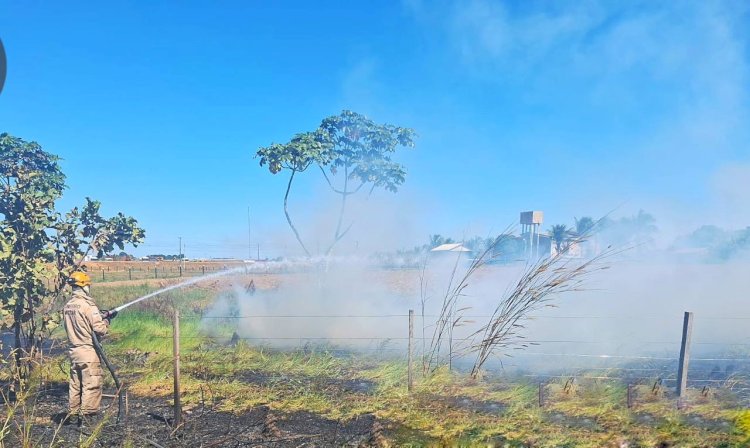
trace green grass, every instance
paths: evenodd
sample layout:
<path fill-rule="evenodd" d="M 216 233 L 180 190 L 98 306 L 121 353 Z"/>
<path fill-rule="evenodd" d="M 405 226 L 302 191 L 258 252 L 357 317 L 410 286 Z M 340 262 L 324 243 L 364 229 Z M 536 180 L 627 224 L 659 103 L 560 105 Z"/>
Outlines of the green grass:
<path fill-rule="evenodd" d="M 211 304 L 215 296 L 215 292 L 207 289 L 196 287 L 188 287 L 180 290 L 174 290 L 164 293 L 153 298 L 136 304 L 128 308 L 128 312 L 137 311 L 143 311 L 158 315 L 170 316 L 175 306 L 185 316 L 197 315 Z M 91 293 L 100 309 L 112 309 L 159 289 L 155 284 L 133 282 L 135 283 L 114 286 L 103 284 L 92 286 Z"/>
<path fill-rule="evenodd" d="M 547 403 L 543 410 L 537 404 L 538 385 L 515 377 L 494 381 L 477 380 L 443 369 L 425 377 L 418 376 L 413 394 L 406 391 L 406 362 L 367 356 L 340 357 L 322 346 L 310 350 L 280 351 L 241 342 L 232 347 L 225 344 L 233 333 L 230 326 L 202 326 L 199 315 L 217 293 L 192 287 L 128 309 L 114 320 L 104 347 L 129 381 L 131 394 L 155 396 L 170 400 L 172 389 L 172 357 L 171 306 L 176 306 L 184 316 L 180 323 L 184 403 L 186 409 L 204 402 L 213 403 L 222 411 L 241 413 L 262 403 L 283 412 L 308 411 L 328 418 L 344 420 L 371 413 L 398 426 L 396 445 L 419 446 L 441 443 L 451 446 L 471 446 L 482 443 L 500 446 L 571 447 L 616 447 L 621 439 L 629 441 L 632 446 L 654 446 L 661 441 L 670 441 L 682 447 L 716 446 L 743 447 L 750 441 L 750 414 L 741 412 L 733 400 L 718 393 L 712 397 L 702 397 L 697 391 L 691 396 L 689 413 L 705 419 L 720 419 L 739 422 L 731 431 L 708 431 L 686 424 L 686 412 L 678 411 L 673 400 L 653 397 L 648 386 L 636 387 L 637 403 L 635 409 L 626 409 L 626 385 L 616 382 L 582 378 L 574 394 L 565 394 L 562 380 L 546 387 Z M 153 287 L 137 285 L 105 287 L 93 291 L 102 307 L 112 307 L 149 292 Z M 456 404 L 459 398 L 502 403 L 506 410 L 500 415 L 479 412 Z M 338 387 L 336 382 L 351 379 L 369 380 L 376 384 L 373 393 L 355 393 Z M 249 372 L 266 375 L 267 379 L 284 375 L 282 381 L 243 382 L 239 375 Z M 637 419 L 642 413 L 654 417 L 655 424 L 645 424 Z M 208 329 L 217 339 L 206 337 Z"/>

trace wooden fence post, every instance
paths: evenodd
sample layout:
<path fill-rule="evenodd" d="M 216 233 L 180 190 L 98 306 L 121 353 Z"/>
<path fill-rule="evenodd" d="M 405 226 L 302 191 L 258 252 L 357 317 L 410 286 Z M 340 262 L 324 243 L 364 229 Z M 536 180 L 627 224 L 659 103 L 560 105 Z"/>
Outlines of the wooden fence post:
<path fill-rule="evenodd" d="M 103 268 L 101 271 L 102 282 L 103 281 L 105 281 L 105 273 Z"/>
<path fill-rule="evenodd" d="M 633 389 L 632 384 L 628 384 L 627 387 L 627 409 L 631 409 L 633 405 Z"/>
<path fill-rule="evenodd" d="M 180 377 L 180 345 L 179 322 L 179 311 L 175 309 L 173 321 L 173 345 L 174 367 L 174 419 L 173 428 L 179 426 L 181 422 Z"/>
<path fill-rule="evenodd" d="M 155 267 L 154 270 L 154 278 L 158 278 L 158 268 Z"/>
<path fill-rule="evenodd" d="M 541 409 L 544 405 L 544 387 L 543 382 L 539 382 L 538 389 L 538 404 Z"/>
<path fill-rule="evenodd" d="M 129 268 L 128 270 L 129 280 L 132 280 L 132 268 Z"/>
<path fill-rule="evenodd" d="M 677 382 L 677 396 L 682 398 L 685 393 L 687 384 L 688 369 L 690 354 L 690 347 L 692 330 L 693 316 L 693 312 L 685 312 L 684 316 L 681 346 Z"/>
<path fill-rule="evenodd" d="M 408 323 L 408 367 L 407 375 L 408 387 L 408 391 L 411 392 L 413 388 L 413 331 L 414 315 L 414 311 L 410 308 L 408 315 L 409 320 Z"/>

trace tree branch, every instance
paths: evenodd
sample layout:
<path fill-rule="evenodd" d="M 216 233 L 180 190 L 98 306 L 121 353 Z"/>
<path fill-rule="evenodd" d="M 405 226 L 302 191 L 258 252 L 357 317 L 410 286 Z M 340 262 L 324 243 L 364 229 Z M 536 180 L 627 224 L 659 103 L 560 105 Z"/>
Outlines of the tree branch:
<path fill-rule="evenodd" d="M 338 221 L 335 233 L 335 240 L 339 239 L 341 227 L 345 210 L 348 193 L 349 169 L 348 162 L 345 166 L 344 181 L 344 188 L 343 192 L 342 199 Z"/>
<path fill-rule="evenodd" d="M 333 185 L 324 168 L 320 165 L 318 165 L 326 181 L 331 189 L 338 194 L 344 195 L 348 194 L 346 192 L 336 189 Z"/>
<path fill-rule="evenodd" d="M 360 191 L 363 186 L 367 183 L 363 180 L 358 187 L 352 191 L 343 191 L 338 189 L 334 187 L 329 177 L 322 166 L 318 165 L 325 179 L 331 190 L 338 194 L 346 196 L 349 195 L 353 195 Z"/>
<path fill-rule="evenodd" d="M 293 180 L 296 173 L 293 169 L 289 180 L 284 198 L 284 211 L 288 224 L 294 233 L 297 240 L 305 252 L 308 257 L 311 257 L 310 253 L 304 244 L 297 230 L 292 221 L 288 212 L 288 198 Z"/>

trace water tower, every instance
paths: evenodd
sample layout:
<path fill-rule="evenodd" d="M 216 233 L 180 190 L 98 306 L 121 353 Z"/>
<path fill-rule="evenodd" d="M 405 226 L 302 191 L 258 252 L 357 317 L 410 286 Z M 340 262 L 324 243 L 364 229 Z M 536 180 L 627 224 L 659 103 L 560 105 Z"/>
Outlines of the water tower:
<path fill-rule="evenodd" d="M 528 258 L 539 257 L 540 232 L 540 228 L 543 221 L 543 211 L 528 211 L 520 213 L 521 235 L 525 243 L 526 253 Z"/>

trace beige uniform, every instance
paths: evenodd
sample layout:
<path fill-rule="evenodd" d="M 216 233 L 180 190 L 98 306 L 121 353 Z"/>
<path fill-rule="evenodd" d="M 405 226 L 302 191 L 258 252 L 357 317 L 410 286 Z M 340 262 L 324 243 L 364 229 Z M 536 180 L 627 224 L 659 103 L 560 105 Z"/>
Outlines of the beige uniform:
<path fill-rule="evenodd" d="M 69 406 L 71 413 L 78 413 L 89 414 L 98 412 L 101 400 L 103 381 L 103 373 L 99 358 L 92 343 L 92 332 L 96 332 L 99 339 L 108 333 L 108 322 L 102 319 L 100 312 L 93 299 L 80 290 L 75 290 L 71 299 L 64 307 L 64 325 L 71 346 L 69 350 L 71 365 L 69 384 Z"/>

